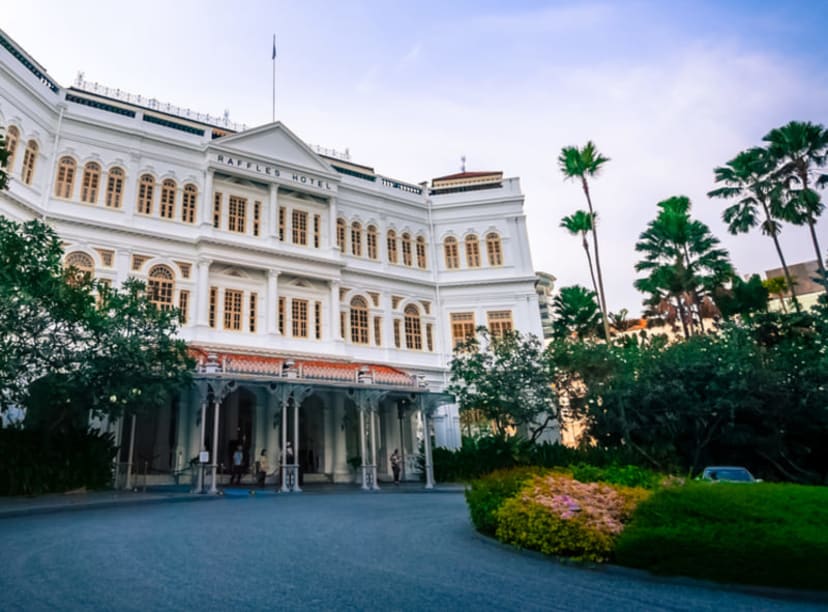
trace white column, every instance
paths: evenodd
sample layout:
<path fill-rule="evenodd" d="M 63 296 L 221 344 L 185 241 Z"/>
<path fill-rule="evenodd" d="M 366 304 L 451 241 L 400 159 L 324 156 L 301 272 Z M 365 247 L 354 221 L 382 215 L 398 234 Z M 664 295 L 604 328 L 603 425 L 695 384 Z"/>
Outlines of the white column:
<path fill-rule="evenodd" d="M 421 411 L 423 423 L 424 443 L 425 453 L 426 489 L 430 489 L 434 488 L 433 468 L 431 442 L 428 419 L 427 413 L 423 410 Z"/>
<path fill-rule="evenodd" d="M 206 169 L 204 180 L 205 182 L 202 197 L 201 207 L 198 212 L 199 225 L 212 227 L 213 198 L 214 169 Z"/>
<path fill-rule="evenodd" d="M 345 414 L 345 397 L 343 392 L 331 392 L 331 399 L 334 408 L 333 415 L 332 435 L 334 442 L 334 452 L 333 463 L 334 483 L 340 480 L 347 481 L 350 479 L 350 469 L 347 463 L 347 432 L 343 430 L 343 422 Z"/>
<path fill-rule="evenodd" d="M 379 490 L 379 486 L 377 480 L 377 463 L 376 440 L 376 435 L 377 429 L 376 425 L 377 413 L 375 409 L 370 412 L 371 438 L 372 472 L 373 472 L 372 487 L 373 490 Z"/>
<path fill-rule="evenodd" d="M 359 405 L 360 427 L 361 460 L 361 467 L 362 479 L 361 488 L 364 490 L 368 490 L 366 474 L 367 470 L 366 463 L 366 449 L 365 430 L 364 407 L 363 405 Z M 360 404 L 362 404 L 362 400 L 360 400 Z"/>
<path fill-rule="evenodd" d="M 214 494 L 218 492 L 217 485 L 217 467 L 219 436 L 219 427 L 220 401 L 216 400 L 214 403 L 214 430 L 212 454 L 212 462 L 211 469 L 212 479 L 210 493 Z"/>
<path fill-rule="evenodd" d="M 264 233 L 270 238 L 278 242 L 278 210 L 279 206 L 278 201 L 278 186 L 274 184 L 269 185 L 269 194 L 267 214 L 265 215 L 267 226 Z"/>
<path fill-rule="evenodd" d="M 340 281 L 333 279 L 330 283 L 330 303 L 329 314 L 330 327 L 330 340 L 335 341 L 342 341 L 342 332 L 340 329 Z"/>
<path fill-rule="evenodd" d="M 201 403 L 201 425 L 199 445 L 199 452 L 206 451 L 206 443 L 205 439 L 206 429 L 206 412 L 208 403 L 206 398 L 204 398 Z M 204 491 L 204 470 L 200 461 L 194 465 L 198 472 L 198 492 L 200 493 Z"/>
<path fill-rule="evenodd" d="M 298 465 L 300 448 L 299 445 L 299 404 L 294 397 L 294 434 L 293 438 L 294 456 L 294 463 L 293 461 L 295 478 L 294 490 L 300 492 L 301 492 L 299 481 L 299 470 Z"/>
<path fill-rule="evenodd" d="M 322 248 L 328 247 L 339 256 L 339 250 L 336 244 L 336 223 L 338 214 L 337 209 L 337 203 L 335 198 L 332 197 L 328 199 L 329 205 L 327 242 L 325 242 L 323 236 Z"/>
<path fill-rule="evenodd" d="M 269 269 L 267 279 L 267 293 L 265 301 L 266 307 L 266 333 L 273 335 L 278 334 L 278 282 L 279 272 Z"/>
<path fill-rule="evenodd" d="M 121 287 L 131 274 L 131 262 L 132 252 L 128 249 L 118 249 L 115 259 L 116 271 L 116 287 Z"/>
<path fill-rule="evenodd" d="M 282 427 L 281 436 L 282 440 L 281 449 L 281 492 L 288 492 L 286 481 L 286 475 L 287 471 L 286 464 L 287 429 L 288 424 L 287 419 L 288 399 L 284 398 L 282 402 L 281 413 L 282 411 Z"/>
<path fill-rule="evenodd" d="M 209 269 L 212 261 L 208 259 L 199 259 L 197 263 L 197 282 L 195 290 L 196 314 L 196 325 L 200 327 L 208 327 L 209 323 Z"/>

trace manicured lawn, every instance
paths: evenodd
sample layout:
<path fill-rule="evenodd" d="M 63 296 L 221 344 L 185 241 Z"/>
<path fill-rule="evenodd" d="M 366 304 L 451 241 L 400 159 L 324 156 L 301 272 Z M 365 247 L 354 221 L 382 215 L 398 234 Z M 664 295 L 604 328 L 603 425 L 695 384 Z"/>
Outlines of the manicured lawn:
<path fill-rule="evenodd" d="M 646 569 L 657 573 L 688 576 L 718 581 L 810 589 L 828 589 L 828 487 L 810 487 L 785 484 L 756 484 L 690 483 L 684 486 L 662 488 L 638 507 L 632 520 L 618 540 L 615 552 L 616 563 Z"/>

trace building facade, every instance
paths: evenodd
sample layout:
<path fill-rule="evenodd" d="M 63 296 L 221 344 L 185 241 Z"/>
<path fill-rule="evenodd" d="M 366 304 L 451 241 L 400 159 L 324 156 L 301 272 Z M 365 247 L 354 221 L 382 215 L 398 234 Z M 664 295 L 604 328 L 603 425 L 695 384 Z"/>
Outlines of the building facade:
<path fill-rule="evenodd" d="M 116 286 L 133 276 L 145 281 L 159 308 L 180 308 L 181 332 L 198 363 L 195 386 L 160 414 L 139 418 L 134 428 L 117 427 L 124 449 L 133 437 L 135 451 L 124 460 L 152 472 L 178 472 L 203 449 L 214 450 L 209 460 L 214 472 L 230 462 L 233 448 L 243 446 L 247 465 L 266 447 L 271 463 L 283 464 L 290 482 L 295 464 L 308 476 L 334 481 L 359 479 L 368 487 L 390 474 L 389 455 L 397 447 L 405 454 L 405 477 L 414 479 L 421 443 L 428 455 L 432 432 L 438 444 L 455 447 L 459 442 L 457 411 L 446 394 L 447 368 L 454 343 L 484 324 L 494 332 L 511 329 L 542 335 L 520 183 L 495 172 L 458 174 L 418 184 L 391 179 L 339 155 L 320 155 L 279 122 L 249 129 L 143 98 L 83 83 L 65 89 L 4 32 L 0 33 L 0 120 L 9 144 L 9 190 L 0 194 L 0 214 L 20 221 L 40 217 L 54 227 L 64 243 L 65 262 Z M 287 441 L 293 444 L 294 462 L 285 459 Z"/>

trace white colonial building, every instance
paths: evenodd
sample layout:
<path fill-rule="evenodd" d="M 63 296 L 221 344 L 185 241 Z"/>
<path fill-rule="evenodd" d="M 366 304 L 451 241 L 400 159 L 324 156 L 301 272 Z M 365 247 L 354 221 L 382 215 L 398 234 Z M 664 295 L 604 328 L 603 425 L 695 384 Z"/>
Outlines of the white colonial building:
<path fill-rule="evenodd" d="M 267 447 L 271 465 L 285 463 L 287 487 L 295 483 L 293 464 L 299 464 L 307 477 L 346 482 L 361 474 L 363 486 L 371 487 L 390 473 L 388 458 L 396 447 L 405 454 L 405 478 L 415 478 L 417 450 L 423 441 L 428 465 L 432 430 L 438 445 L 459 444 L 458 413 L 444 392 L 453 343 L 485 324 L 495 333 L 509 328 L 542 335 L 520 183 L 497 172 L 462 173 L 416 184 L 388 178 L 345 157 L 311 148 L 280 122 L 245 130 L 222 118 L 200 115 L 149 99 L 79 82 L 65 89 L 4 32 L 0 32 L 0 122 L 10 145 L 9 190 L 0 194 L 0 214 L 19 220 L 42 218 L 54 227 L 64 242 L 66 262 L 117 286 L 132 275 L 147 282 L 152 299 L 160 306 L 181 309 L 181 331 L 198 362 L 196 385 L 160 414 L 138 418 L 134 462 L 156 472 L 180 471 L 202 448 L 213 449 L 211 464 L 229 464 L 233 448 L 243 445 L 247 463 Z M 295 451 L 294 462 L 285 461 L 282 451 L 290 440 Z"/>

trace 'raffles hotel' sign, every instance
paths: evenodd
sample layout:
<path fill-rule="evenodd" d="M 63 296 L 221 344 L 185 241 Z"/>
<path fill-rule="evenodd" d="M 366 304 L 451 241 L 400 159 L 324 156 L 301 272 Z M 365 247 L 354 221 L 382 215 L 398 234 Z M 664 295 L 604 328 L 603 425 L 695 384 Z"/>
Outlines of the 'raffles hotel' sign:
<path fill-rule="evenodd" d="M 243 169 L 260 174 L 274 177 L 287 178 L 297 183 L 317 188 L 317 189 L 332 190 L 330 183 L 326 180 L 322 180 L 295 172 L 281 170 L 277 167 L 263 163 L 242 159 L 237 157 L 235 158 L 222 154 L 217 154 L 216 161 L 221 164 L 230 167 Z"/>

